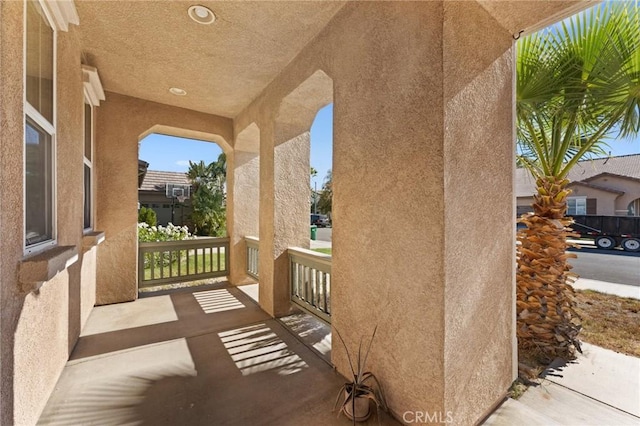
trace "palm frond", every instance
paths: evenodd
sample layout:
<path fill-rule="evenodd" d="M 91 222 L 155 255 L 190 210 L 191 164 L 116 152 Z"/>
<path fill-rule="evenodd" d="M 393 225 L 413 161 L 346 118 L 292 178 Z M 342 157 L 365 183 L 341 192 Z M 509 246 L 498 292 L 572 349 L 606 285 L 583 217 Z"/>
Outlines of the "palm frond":
<path fill-rule="evenodd" d="M 610 2 L 573 17 L 556 26 L 523 39 L 517 45 L 516 115 L 518 124 L 517 137 L 520 164 L 529 168 L 535 175 L 554 176 L 565 176 L 570 166 L 594 153 L 602 154 L 606 145 L 603 141 L 617 134 L 624 137 L 640 133 L 640 24 L 638 2 Z"/>

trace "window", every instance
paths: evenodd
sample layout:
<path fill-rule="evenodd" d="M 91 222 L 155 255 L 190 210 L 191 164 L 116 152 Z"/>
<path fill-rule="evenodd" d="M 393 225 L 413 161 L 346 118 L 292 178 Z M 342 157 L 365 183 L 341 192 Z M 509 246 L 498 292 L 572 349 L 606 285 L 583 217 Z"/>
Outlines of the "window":
<path fill-rule="evenodd" d="M 628 206 L 628 216 L 640 216 L 640 198 L 638 198 L 630 203 Z"/>
<path fill-rule="evenodd" d="M 56 35 L 44 10 L 38 1 L 30 0 L 26 2 L 25 100 L 25 150 L 24 155 L 25 185 L 24 190 L 25 253 L 31 253 L 54 244 L 56 239 L 55 220 L 55 80 L 55 43 Z"/>
<path fill-rule="evenodd" d="M 567 216 L 580 215 L 587 215 L 587 204 L 586 197 L 569 197 L 567 200 Z"/>
<path fill-rule="evenodd" d="M 92 163 L 93 153 L 93 108 L 88 102 L 90 101 L 86 95 L 85 99 L 84 110 L 84 192 L 84 209 L 83 230 L 91 230 L 93 226 L 93 167 Z"/>

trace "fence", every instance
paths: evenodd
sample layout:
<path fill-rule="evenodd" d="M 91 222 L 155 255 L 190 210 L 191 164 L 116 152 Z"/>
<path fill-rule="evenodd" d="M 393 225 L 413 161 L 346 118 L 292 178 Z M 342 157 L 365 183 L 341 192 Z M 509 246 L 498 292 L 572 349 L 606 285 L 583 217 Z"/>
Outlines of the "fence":
<path fill-rule="evenodd" d="M 138 284 L 139 288 L 168 283 L 172 283 L 196 280 L 216 277 L 227 276 L 229 269 L 229 238 L 198 238 L 189 240 L 157 242 L 147 242 L 139 243 L 138 260 Z"/>
<path fill-rule="evenodd" d="M 259 279 L 259 239 L 255 237 L 246 236 L 245 241 L 247 249 L 247 257 L 246 261 L 247 267 L 246 273 L 255 279 Z"/>
<path fill-rule="evenodd" d="M 292 302 L 307 312 L 318 317 L 328 323 L 331 322 L 331 256 L 322 254 L 309 250 L 298 248 L 289 248 L 291 299 Z"/>

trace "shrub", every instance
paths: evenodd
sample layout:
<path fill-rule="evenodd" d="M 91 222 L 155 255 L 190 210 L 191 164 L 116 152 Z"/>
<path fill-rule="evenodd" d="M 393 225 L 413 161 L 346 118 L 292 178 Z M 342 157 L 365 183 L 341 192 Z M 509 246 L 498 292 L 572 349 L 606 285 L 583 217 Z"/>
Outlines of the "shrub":
<path fill-rule="evenodd" d="M 157 225 L 157 217 L 156 212 L 152 209 L 144 206 L 140 208 L 138 216 L 138 223 L 145 223 L 152 227 Z"/>
<path fill-rule="evenodd" d="M 161 226 L 150 226 L 144 222 L 138 223 L 138 238 L 139 242 L 179 241 L 192 238 L 191 234 L 186 226 L 179 227 L 169 223 L 167 227 Z M 152 263 L 157 267 L 163 266 L 167 266 L 170 262 L 171 257 L 169 252 L 164 252 L 160 253 L 145 253 L 144 266 L 146 268 L 150 267 Z"/>
<path fill-rule="evenodd" d="M 139 242 L 152 242 L 185 240 L 192 237 L 187 227 L 185 226 L 180 227 L 169 223 L 167 227 L 161 225 L 159 226 L 152 225 L 152 226 L 145 222 L 140 222 L 138 225 L 138 238 Z M 152 211 L 155 217 L 155 212 Z"/>

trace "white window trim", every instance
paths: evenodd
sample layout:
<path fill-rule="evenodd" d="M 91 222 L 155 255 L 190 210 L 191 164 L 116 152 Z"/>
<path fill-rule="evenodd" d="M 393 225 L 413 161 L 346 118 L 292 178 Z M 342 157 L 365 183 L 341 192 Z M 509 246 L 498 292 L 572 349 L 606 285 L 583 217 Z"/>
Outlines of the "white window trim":
<path fill-rule="evenodd" d="M 576 205 L 576 212 L 572 214 L 579 215 L 586 215 L 587 213 L 587 204 L 586 199 L 587 201 L 587 196 L 572 196 L 567 198 L 567 214 L 571 214 L 569 212 L 568 200 L 584 200 L 584 213 L 578 213 L 577 210 L 577 202 Z"/>
<path fill-rule="evenodd" d="M 44 251 L 49 248 L 57 245 L 57 154 L 57 138 L 55 124 L 57 120 L 57 32 L 50 12 L 42 0 L 33 0 L 38 2 L 53 32 L 53 101 L 52 124 L 46 119 L 32 106 L 27 102 L 27 80 L 26 76 L 27 62 L 27 4 L 29 0 L 23 0 L 23 7 L 23 101 L 24 110 L 23 119 L 23 132 L 25 131 L 27 116 L 51 136 L 51 166 L 52 170 L 51 179 L 52 203 L 51 208 L 52 222 L 51 227 L 52 239 L 27 246 L 26 241 L 26 214 L 23 214 L 23 230 L 22 234 L 23 254 L 30 255 Z M 26 134 L 23 134 L 23 213 L 26 209 Z"/>
<path fill-rule="evenodd" d="M 90 130 L 91 134 L 90 139 L 91 161 L 86 157 L 84 151 L 84 145 L 85 139 L 83 138 L 83 180 L 84 178 L 84 165 L 89 166 L 91 172 L 90 187 L 91 198 L 90 209 L 91 207 L 90 216 L 90 226 L 87 228 L 84 227 L 84 180 L 83 183 L 83 233 L 86 234 L 93 231 L 95 224 L 95 186 L 94 169 L 93 165 L 95 156 L 94 147 L 94 116 L 95 116 L 93 103 L 92 103 L 90 95 L 85 88 L 84 93 L 83 116 L 84 121 L 84 106 L 88 105 L 90 110 L 91 118 L 91 126 Z M 83 136 L 84 136 L 85 127 L 83 122 Z"/>

